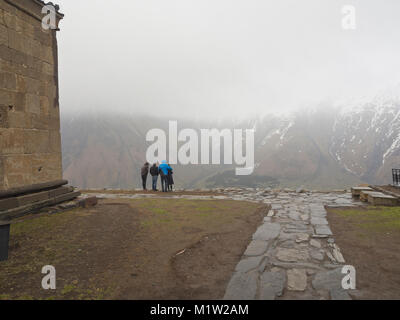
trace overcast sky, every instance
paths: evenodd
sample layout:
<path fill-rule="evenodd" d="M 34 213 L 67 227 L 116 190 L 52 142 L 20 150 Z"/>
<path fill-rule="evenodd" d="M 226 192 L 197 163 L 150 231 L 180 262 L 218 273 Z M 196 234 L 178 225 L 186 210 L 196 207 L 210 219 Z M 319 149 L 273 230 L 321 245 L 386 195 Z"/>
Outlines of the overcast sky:
<path fill-rule="evenodd" d="M 285 110 L 322 100 L 369 94 L 400 83 L 400 0 L 392 0 L 174 0 L 56 0 L 65 16 L 58 35 L 61 108 L 65 112 L 80 110 L 113 110 L 148 113 L 173 117 L 212 116 L 256 114 L 277 110 Z M 355 5 L 357 30 L 342 29 L 342 5 Z"/>

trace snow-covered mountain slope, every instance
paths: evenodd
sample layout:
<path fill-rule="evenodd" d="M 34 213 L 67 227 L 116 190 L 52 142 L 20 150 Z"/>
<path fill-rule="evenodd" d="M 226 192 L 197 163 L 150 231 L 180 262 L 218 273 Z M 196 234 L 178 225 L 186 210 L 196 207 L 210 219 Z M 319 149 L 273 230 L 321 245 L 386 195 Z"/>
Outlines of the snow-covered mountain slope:
<path fill-rule="evenodd" d="M 391 178 L 391 169 L 400 166 L 400 100 L 389 97 L 378 97 L 369 102 L 357 104 L 350 107 L 342 106 L 335 120 L 332 137 L 332 142 L 330 148 L 330 152 L 337 162 L 348 171 L 358 176 L 363 180 L 373 183 L 389 183 Z"/>

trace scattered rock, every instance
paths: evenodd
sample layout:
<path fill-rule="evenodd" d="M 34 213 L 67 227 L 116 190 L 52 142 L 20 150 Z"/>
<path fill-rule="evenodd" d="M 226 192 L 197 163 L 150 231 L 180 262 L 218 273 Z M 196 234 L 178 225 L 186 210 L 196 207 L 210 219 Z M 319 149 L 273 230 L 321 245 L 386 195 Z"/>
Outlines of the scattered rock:
<path fill-rule="evenodd" d="M 79 200 L 79 206 L 82 207 L 86 208 L 96 206 L 98 202 L 98 199 L 95 195 L 94 197 L 90 197 Z"/>

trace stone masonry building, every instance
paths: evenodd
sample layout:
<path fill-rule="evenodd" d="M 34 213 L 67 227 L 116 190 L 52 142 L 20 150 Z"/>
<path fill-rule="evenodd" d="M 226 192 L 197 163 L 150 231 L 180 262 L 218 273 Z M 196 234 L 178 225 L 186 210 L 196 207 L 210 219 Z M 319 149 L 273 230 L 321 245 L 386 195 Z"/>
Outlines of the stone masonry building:
<path fill-rule="evenodd" d="M 58 66 L 56 30 L 43 30 L 42 25 L 42 9 L 45 3 L 38 0 L 0 0 L 0 191 L 6 191 L 15 188 L 45 183 L 62 179 L 62 171 L 59 104 L 58 83 Z M 56 18 L 57 26 L 63 15 L 57 11 Z"/>

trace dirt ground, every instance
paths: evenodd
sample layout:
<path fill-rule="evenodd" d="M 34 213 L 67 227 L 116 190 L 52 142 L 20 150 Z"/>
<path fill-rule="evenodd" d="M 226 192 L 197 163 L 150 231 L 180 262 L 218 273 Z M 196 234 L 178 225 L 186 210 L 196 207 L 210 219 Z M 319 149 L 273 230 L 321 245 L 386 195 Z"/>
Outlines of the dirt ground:
<path fill-rule="evenodd" d="M 138 191 L 139 190 L 119 190 L 115 189 L 117 190 L 81 190 L 80 189 L 81 193 L 88 194 L 94 193 L 95 194 L 101 193 L 102 194 L 133 194 L 131 195 L 140 194 L 145 194 L 156 195 L 159 197 L 168 197 L 172 195 L 175 196 L 185 195 L 192 196 L 192 195 L 197 196 L 207 196 L 224 195 L 220 193 L 212 191 L 180 191 L 166 192 L 147 190 L 146 191 L 142 190 Z"/>
<path fill-rule="evenodd" d="M 101 200 L 96 207 L 88 209 L 76 209 L 53 215 L 45 214 L 27 217 L 12 225 L 10 241 L 10 254 L 8 262 L 0 262 L 0 299 L 222 299 L 227 284 L 237 263 L 266 212 L 266 208 L 252 203 L 220 200 L 152 199 L 119 199 L 117 200 Z M 56 269 L 57 289 L 46 291 L 41 288 L 42 277 L 41 270 L 44 265 L 53 265 Z"/>
<path fill-rule="evenodd" d="M 356 278 L 357 288 L 363 293 L 356 299 L 400 299 L 400 207 L 391 208 L 385 207 L 370 207 L 354 209 L 355 208 L 329 209 L 328 217 L 332 230 L 335 235 L 335 239 L 344 255 L 347 264 L 353 265 L 356 269 Z"/>

